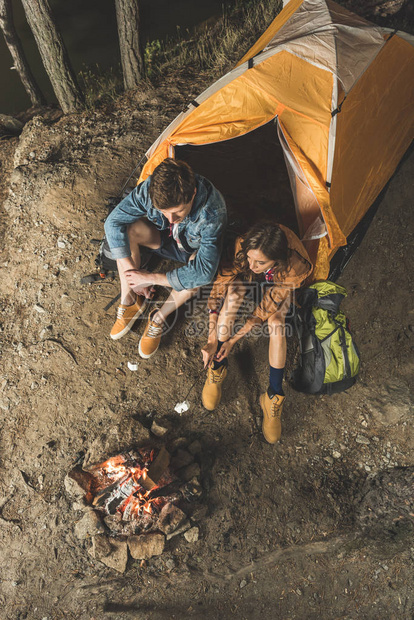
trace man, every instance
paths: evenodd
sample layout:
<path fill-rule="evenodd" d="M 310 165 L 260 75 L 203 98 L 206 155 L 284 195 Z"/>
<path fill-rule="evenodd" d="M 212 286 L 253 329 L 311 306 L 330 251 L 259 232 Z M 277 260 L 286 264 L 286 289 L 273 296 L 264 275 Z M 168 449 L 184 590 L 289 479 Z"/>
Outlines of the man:
<path fill-rule="evenodd" d="M 150 312 L 147 325 L 139 344 L 139 355 L 147 360 L 157 351 L 167 317 L 194 295 L 198 288 L 211 282 L 216 272 L 220 258 L 222 238 L 226 223 L 226 209 L 224 199 L 211 182 L 199 175 L 195 175 L 190 167 L 184 162 L 168 158 L 159 164 L 150 177 L 134 189 L 111 213 L 105 223 L 105 232 L 112 256 L 116 260 L 121 282 L 121 303 L 118 308 L 116 321 L 111 332 L 111 338 L 118 339 L 126 334 L 143 311 L 147 301 L 151 298 L 156 286 L 172 287 L 171 293 L 161 308 L 155 308 Z M 177 261 L 185 264 L 166 273 L 151 273 L 141 268 L 141 246 L 163 257 Z"/>

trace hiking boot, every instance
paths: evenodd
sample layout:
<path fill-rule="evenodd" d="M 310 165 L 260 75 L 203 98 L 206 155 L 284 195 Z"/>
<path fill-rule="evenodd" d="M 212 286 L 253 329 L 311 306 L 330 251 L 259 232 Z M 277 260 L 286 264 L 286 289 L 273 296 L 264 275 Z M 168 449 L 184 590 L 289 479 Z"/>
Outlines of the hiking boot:
<path fill-rule="evenodd" d="M 268 443 L 273 444 L 280 440 L 281 432 L 281 415 L 283 407 L 283 404 L 285 397 L 277 394 L 270 395 L 268 391 L 260 396 L 260 405 L 263 412 L 263 416 L 262 431 L 265 438 Z"/>
<path fill-rule="evenodd" d="M 158 323 L 153 320 L 154 315 L 158 312 L 158 308 L 154 308 L 148 316 L 148 322 L 139 343 L 139 354 L 143 359 L 148 359 L 154 355 L 159 346 L 164 327 L 164 323 Z"/>
<path fill-rule="evenodd" d="M 207 410 L 212 411 L 217 407 L 221 400 L 222 384 L 227 375 L 227 364 L 225 364 L 216 369 L 210 366 L 207 371 L 207 378 L 202 393 L 202 401 L 203 405 Z"/>
<path fill-rule="evenodd" d="M 142 296 L 137 296 L 135 303 L 130 305 L 119 304 L 117 311 L 117 319 L 110 333 L 111 338 L 115 340 L 122 338 L 132 327 L 137 319 L 142 313 L 146 304 L 146 298 Z"/>

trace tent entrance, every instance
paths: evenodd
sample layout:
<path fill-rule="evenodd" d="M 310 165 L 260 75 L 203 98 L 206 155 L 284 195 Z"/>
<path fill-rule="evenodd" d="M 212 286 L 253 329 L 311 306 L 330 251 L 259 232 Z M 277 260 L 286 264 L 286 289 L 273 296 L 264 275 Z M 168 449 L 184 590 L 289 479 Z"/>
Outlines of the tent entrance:
<path fill-rule="evenodd" d="M 276 118 L 270 122 L 242 136 L 216 143 L 201 145 L 184 145 L 175 147 L 175 158 L 188 162 L 196 172 L 208 178 L 223 195 L 228 208 L 229 222 L 243 233 L 252 225 L 262 219 L 270 220 L 286 226 L 298 234 L 300 234 L 290 182 L 283 151 L 278 138 Z"/>

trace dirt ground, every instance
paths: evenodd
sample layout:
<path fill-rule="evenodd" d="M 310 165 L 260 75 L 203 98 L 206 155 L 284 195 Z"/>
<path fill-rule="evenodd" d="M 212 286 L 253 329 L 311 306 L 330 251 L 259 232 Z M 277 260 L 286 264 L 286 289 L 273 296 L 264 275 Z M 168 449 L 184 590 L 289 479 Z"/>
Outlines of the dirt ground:
<path fill-rule="evenodd" d="M 413 249 L 412 187 L 414 156 L 407 158 L 393 179 L 371 227 L 339 282 L 349 290 L 344 305 L 363 359 L 359 381 L 349 392 L 329 397 L 310 397 L 293 392 L 288 385 L 281 442 L 274 447 L 265 443 L 257 426 L 258 396 L 267 386 L 267 343 L 265 338 L 248 339 L 233 352 L 222 404 L 215 413 L 205 412 L 199 399 L 204 379 L 200 351 L 205 336 L 193 333 L 197 320 L 182 313 L 152 361 L 139 360 L 137 348 L 143 324 L 117 343 L 108 338 L 116 308 L 103 309 L 117 291 L 116 281 L 82 287 L 79 278 L 93 271 L 96 249 L 90 239 L 101 239 L 107 201 L 117 193 L 145 151 L 184 102 L 203 89 L 194 78 L 191 93 L 185 76 L 175 76 L 161 94 L 149 88 L 137 96 L 126 97 L 113 108 L 50 121 L 50 117 L 36 117 L 25 126 L 22 136 L 0 143 L 2 178 L 0 285 L 2 356 L 0 376 L 1 456 L 0 499 L 0 619 L 59 620 L 206 618 L 354 619 L 411 620 L 414 610 L 412 514 L 413 417 Z M 208 514 L 200 523 L 200 540 L 189 544 L 182 536 L 169 541 L 165 553 L 144 565 L 132 560 L 122 575 L 92 559 L 73 531 L 82 514 L 73 510 L 63 482 L 74 461 L 97 439 L 119 433 L 132 418 L 148 426 L 153 418 L 170 426 L 169 438 L 199 439 L 203 444 L 202 475 Z M 385 487 L 371 503 L 366 500 L 368 487 L 380 479 Z M 191 408 L 178 416 L 173 405 L 187 398 Z M 293 337 L 289 342 L 288 365 L 292 369 L 296 349 Z M 137 372 L 128 370 L 127 361 L 138 362 Z"/>

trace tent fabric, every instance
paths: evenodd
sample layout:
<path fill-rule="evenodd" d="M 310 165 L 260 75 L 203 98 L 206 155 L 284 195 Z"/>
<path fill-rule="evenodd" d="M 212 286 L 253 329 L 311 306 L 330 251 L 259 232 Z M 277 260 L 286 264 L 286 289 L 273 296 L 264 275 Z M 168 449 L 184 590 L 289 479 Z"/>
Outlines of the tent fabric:
<path fill-rule="evenodd" d="M 413 139 L 413 86 L 414 80 L 413 47 L 398 36 L 394 36 L 381 51 L 375 64 L 371 65 L 348 96 L 338 117 L 336 145 L 336 156 L 341 165 L 334 168 L 332 180 L 331 201 L 335 206 L 335 215 L 340 226 L 346 236 L 350 234 L 393 173 L 397 164 Z"/>
<path fill-rule="evenodd" d="M 278 47 L 288 46 L 290 52 L 318 66 L 324 67 L 337 76 L 342 85 L 345 92 L 349 91 L 360 76 L 369 65 L 385 43 L 384 37 L 380 28 L 357 16 L 331 1 L 323 2 L 319 0 L 308 0 L 300 5 L 294 14 L 280 28 L 274 21 L 268 30 L 266 39 L 270 38 L 262 52 Z"/>
<path fill-rule="evenodd" d="M 202 146 L 230 141 L 265 127 L 278 133 L 291 183 L 292 207 L 295 211 L 300 235 L 315 263 L 314 278 L 324 278 L 329 270 L 329 259 L 361 219 L 389 179 L 412 139 L 414 122 L 413 101 L 414 47 L 398 33 L 393 36 L 328 0 L 291 0 L 235 68 L 202 93 L 190 107 L 172 122 L 147 152 L 148 160 L 141 173 L 140 181 L 145 179 L 165 157 L 173 156 L 180 145 Z M 246 152 L 246 158 L 255 158 L 258 153 Z"/>

